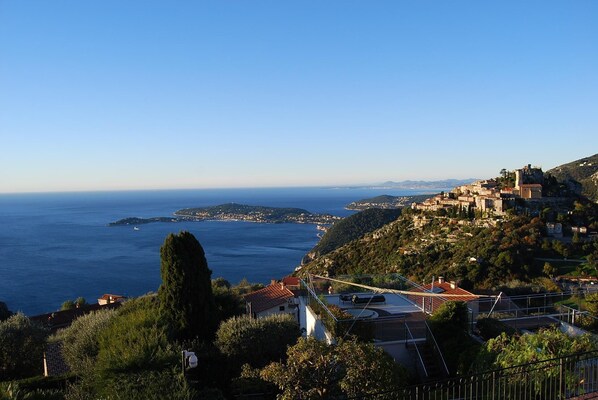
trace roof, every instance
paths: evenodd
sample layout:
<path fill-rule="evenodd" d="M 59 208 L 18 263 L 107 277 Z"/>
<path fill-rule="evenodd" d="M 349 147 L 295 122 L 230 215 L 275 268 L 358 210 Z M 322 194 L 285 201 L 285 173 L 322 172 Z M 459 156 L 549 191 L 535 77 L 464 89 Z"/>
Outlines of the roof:
<path fill-rule="evenodd" d="M 278 283 L 267 286 L 264 288 L 248 294 L 244 296 L 245 301 L 251 304 L 251 311 L 254 313 L 258 313 L 288 302 L 286 300 L 295 296 L 290 290 Z"/>
<path fill-rule="evenodd" d="M 412 291 L 416 292 L 429 291 L 437 294 L 441 296 L 448 295 L 447 297 L 440 297 L 436 296 L 432 297 L 425 297 L 425 310 L 433 312 L 441 305 L 447 301 L 462 301 L 466 302 L 478 299 L 478 296 L 470 292 L 455 285 L 454 289 L 449 282 L 440 283 L 435 281 L 433 285 L 429 283 L 419 288 L 414 288 Z M 413 301 L 417 301 L 417 304 L 422 304 L 422 297 L 409 296 Z"/>
<path fill-rule="evenodd" d="M 282 278 L 282 283 L 286 286 L 299 286 L 300 284 L 300 279 L 297 277 L 289 276 Z"/>
<path fill-rule="evenodd" d="M 120 299 L 126 299 L 126 297 L 121 295 L 109 294 L 104 294 L 103 296 L 98 299 L 99 300 L 109 300 L 114 301 Z"/>
<path fill-rule="evenodd" d="M 31 320 L 39 323 L 49 328 L 51 332 L 55 332 L 58 329 L 69 326 L 76 318 L 94 311 L 117 308 L 121 305 L 121 303 L 116 302 L 105 305 L 93 304 L 83 306 L 76 308 L 33 316 L 30 317 Z"/>
<path fill-rule="evenodd" d="M 453 289 L 450 282 L 446 282 L 440 283 L 435 281 L 434 284 L 427 284 L 422 286 L 424 290 L 431 291 L 433 285 L 434 292 L 447 295 L 452 295 L 447 299 L 458 301 L 467 301 L 474 300 L 478 298 L 478 296 L 470 292 L 455 285 Z M 414 289 L 414 291 L 422 291 L 420 290 Z M 439 291 L 440 288 L 443 291 Z"/>

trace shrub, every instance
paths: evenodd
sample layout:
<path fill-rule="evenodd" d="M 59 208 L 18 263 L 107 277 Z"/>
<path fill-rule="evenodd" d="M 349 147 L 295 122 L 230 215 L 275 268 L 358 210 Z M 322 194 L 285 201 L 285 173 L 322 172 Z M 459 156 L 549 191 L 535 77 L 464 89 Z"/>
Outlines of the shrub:
<path fill-rule="evenodd" d="M 496 337 L 501 335 L 503 332 L 509 336 L 515 334 L 516 330 L 510 326 L 496 319 L 487 317 L 489 318 L 482 318 L 478 319 L 476 325 L 480 335 L 484 340 L 488 340 Z"/>
<path fill-rule="evenodd" d="M 272 363 L 262 370 L 261 375 L 262 379 L 277 385 L 283 392 L 279 399 L 318 398 L 367 398 L 374 393 L 390 392 L 399 388 L 407 382 L 407 374 L 404 368 L 395 363 L 393 359 L 380 348 L 373 345 L 354 341 L 341 341 L 336 345 L 328 345 L 313 338 L 300 338 L 297 344 L 289 348 L 287 352 L 287 359 L 285 363 Z M 375 395 L 375 399 L 396 399 L 396 393 Z"/>
<path fill-rule="evenodd" d="M 110 320 L 100 337 L 98 344 L 97 368 L 104 371 L 121 372 L 140 370 L 161 369 L 178 361 L 177 353 L 168 342 L 166 326 L 160 319 L 156 297 L 145 296 L 128 302 L 119 309 L 116 316 Z"/>
<path fill-rule="evenodd" d="M 43 327 L 32 322 L 26 316 L 21 313 L 17 313 L 4 321 L 0 322 L 0 380 L 16 379 L 34 376 L 42 373 L 43 359 L 43 352 L 46 340 L 47 332 Z"/>
<path fill-rule="evenodd" d="M 106 327 L 116 315 L 115 310 L 100 310 L 77 318 L 69 327 L 58 332 L 51 340 L 63 341 L 62 354 L 71 371 L 79 374 L 91 368 L 95 362 L 99 348 L 99 339 Z"/>
<path fill-rule="evenodd" d="M 294 344 L 300 335 L 298 323 L 291 315 L 272 315 L 264 318 L 254 319 L 247 316 L 234 317 L 222 323 L 217 331 L 215 344 L 230 361 L 233 368 L 238 370 L 244 364 L 248 364 L 254 367 L 262 367 L 273 361 L 284 357 L 288 346 Z"/>

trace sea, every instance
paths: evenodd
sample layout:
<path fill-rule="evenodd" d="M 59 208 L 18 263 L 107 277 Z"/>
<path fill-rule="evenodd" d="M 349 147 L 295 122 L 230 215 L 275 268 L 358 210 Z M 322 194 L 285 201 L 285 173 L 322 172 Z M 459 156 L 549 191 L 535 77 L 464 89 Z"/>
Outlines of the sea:
<path fill-rule="evenodd" d="M 160 247 L 168 234 L 186 230 L 194 234 L 204 249 L 213 278 L 222 277 L 234 284 L 245 278 L 252 282 L 266 283 L 292 273 L 303 257 L 319 241 L 316 225 L 287 223 L 269 224 L 235 221 L 210 221 L 142 224 L 138 226 L 107 226 L 110 222 L 129 217 L 150 217 L 171 216 L 177 209 L 209 206 L 233 202 L 242 204 L 302 208 L 315 213 L 327 213 L 344 217 L 354 212 L 344 208 L 350 202 L 383 194 L 398 196 L 423 193 L 413 190 L 354 188 L 279 188 L 247 189 L 170 190 L 26 194 L 0 194 L 0 301 L 5 302 L 10 310 L 35 315 L 58 310 L 64 301 L 82 296 L 91 303 L 105 293 L 117 294 L 131 297 L 157 291 L 160 284 Z"/>

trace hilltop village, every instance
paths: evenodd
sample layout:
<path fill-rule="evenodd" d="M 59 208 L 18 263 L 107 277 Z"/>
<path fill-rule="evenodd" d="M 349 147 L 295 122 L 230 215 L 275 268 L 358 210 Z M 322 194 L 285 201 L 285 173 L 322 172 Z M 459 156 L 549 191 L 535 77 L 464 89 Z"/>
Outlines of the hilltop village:
<path fill-rule="evenodd" d="M 439 194 L 420 203 L 413 203 L 412 208 L 417 210 L 432 211 L 447 210 L 455 208 L 469 212 L 477 212 L 483 215 L 506 215 L 508 210 L 521 206 L 532 206 L 536 208 L 540 203 L 554 202 L 554 198 L 543 198 L 543 191 L 544 175 L 541 168 L 529 165 L 514 171 L 514 186 L 508 187 L 510 181 L 506 170 L 503 174 L 502 182 L 496 179 L 483 180 L 457 187 L 449 192 Z"/>

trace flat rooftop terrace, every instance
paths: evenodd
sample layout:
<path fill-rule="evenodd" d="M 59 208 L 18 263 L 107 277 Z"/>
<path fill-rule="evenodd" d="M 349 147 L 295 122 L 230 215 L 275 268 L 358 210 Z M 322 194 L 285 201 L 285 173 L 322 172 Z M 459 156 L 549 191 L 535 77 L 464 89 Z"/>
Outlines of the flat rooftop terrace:
<path fill-rule="evenodd" d="M 343 309 L 366 309 L 376 311 L 380 317 L 398 316 L 422 312 L 422 310 L 405 297 L 398 294 L 390 293 L 355 292 L 351 293 L 324 295 L 327 303 L 335 305 Z M 383 295 L 385 302 L 375 302 L 354 304 L 351 300 L 342 300 L 340 296 L 347 296 L 344 298 L 350 298 L 354 295 L 364 299 L 369 297 Z"/>

